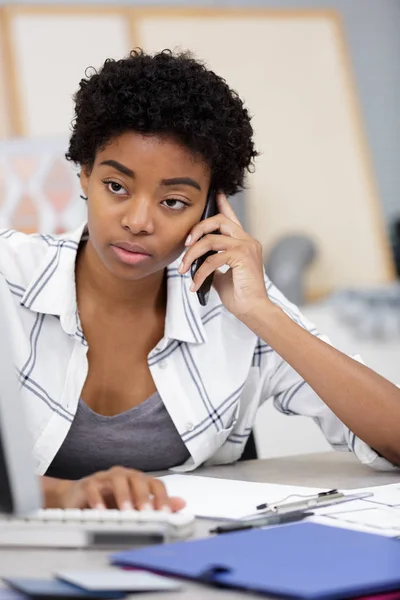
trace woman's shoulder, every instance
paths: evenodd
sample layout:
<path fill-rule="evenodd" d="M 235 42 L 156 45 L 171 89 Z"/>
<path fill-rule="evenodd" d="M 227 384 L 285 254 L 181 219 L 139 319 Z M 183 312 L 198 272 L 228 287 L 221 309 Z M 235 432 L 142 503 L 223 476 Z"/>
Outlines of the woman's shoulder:
<path fill-rule="evenodd" d="M 48 235 L 37 233 L 28 234 L 17 230 L 7 229 L 0 229 L 0 273 L 9 281 L 13 283 L 24 287 L 29 284 L 36 270 L 45 258 L 49 251 L 53 252 L 66 245 L 78 248 L 79 236 L 76 231 L 57 235 Z"/>
<path fill-rule="evenodd" d="M 48 243 L 46 241 L 47 236 L 35 233 L 36 234 L 28 234 L 17 230 L 7 229 L 0 229 L 0 263 L 4 263 L 8 259 L 13 258 L 17 259 L 20 256 L 24 258 L 32 253 L 44 255 L 48 247 Z"/>

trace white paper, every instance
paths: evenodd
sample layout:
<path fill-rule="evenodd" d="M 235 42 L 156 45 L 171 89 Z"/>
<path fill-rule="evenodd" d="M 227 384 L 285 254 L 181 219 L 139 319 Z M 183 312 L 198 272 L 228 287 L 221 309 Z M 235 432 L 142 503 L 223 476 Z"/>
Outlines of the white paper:
<path fill-rule="evenodd" d="M 147 572 L 138 570 L 131 571 L 127 571 L 119 569 L 90 570 L 77 570 L 59 571 L 56 575 L 58 578 L 69 583 L 90 591 L 117 591 L 136 592 L 145 591 L 176 590 L 180 588 L 181 584 L 172 579 Z"/>
<path fill-rule="evenodd" d="M 313 522 L 325 525 L 330 526 L 348 529 L 390 537 L 397 537 L 400 533 L 393 529 L 378 529 L 371 524 L 341 519 L 340 515 L 334 516 L 316 515 L 318 516 L 313 516 L 308 519 Z"/>
<path fill-rule="evenodd" d="M 313 513 L 320 515 L 334 515 L 342 513 L 357 512 L 355 511 L 369 510 L 372 505 L 366 502 L 367 499 L 359 499 L 329 506 L 323 507 L 317 509 L 313 509 Z M 352 493 L 352 491 L 346 492 L 344 493 Z"/>
<path fill-rule="evenodd" d="M 368 508 L 360 510 L 348 512 L 342 512 L 335 515 L 331 514 L 329 517 L 325 516 L 326 519 L 329 519 L 331 525 L 348 528 L 355 528 L 359 530 L 376 533 L 383 535 L 396 536 L 400 536 L 400 510 L 393 508 L 383 507 L 376 505 L 371 508 L 372 504 L 370 503 Z M 311 519 L 321 522 L 317 517 Z"/>
<path fill-rule="evenodd" d="M 379 504 L 385 506 L 396 507 L 400 507 L 400 483 L 392 484 L 367 488 L 357 491 L 369 491 L 373 492 L 373 497 L 365 499 L 372 503 Z"/>
<path fill-rule="evenodd" d="M 298 500 L 303 496 L 313 495 L 325 490 L 317 488 L 261 483 L 198 476 L 174 474 L 165 476 L 159 478 L 166 486 L 169 495 L 182 497 L 187 503 L 187 510 L 198 517 L 221 519 L 241 519 L 257 513 L 256 506 L 263 503 L 276 503 L 289 496 L 296 495 L 287 499 L 287 503 Z"/>
<path fill-rule="evenodd" d="M 342 513 L 336 517 L 337 519 L 371 526 L 380 529 L 394 529 L 400 531 L 400 512 L 392 509 L 384 508 L 371 508 L 373 509 L 359 511 L 348 513 Z"/>

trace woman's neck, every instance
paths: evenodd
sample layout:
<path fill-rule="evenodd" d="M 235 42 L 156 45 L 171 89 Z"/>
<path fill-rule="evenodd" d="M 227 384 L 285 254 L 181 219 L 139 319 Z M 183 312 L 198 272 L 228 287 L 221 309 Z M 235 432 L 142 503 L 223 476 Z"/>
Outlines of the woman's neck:
<path fill-rule="evenodd" d="M 122 280 L 111 273 L 101 261 L 89 240 L 81 246 L 78 252 L 75 269 L 78 303 L 79 297 L 83 294 L 96 300 L 96 303 L 106 310 L 117 312 L 131 312 L 134 306 L 136 312 L 144 309 L 158 312 L 165 311 L 166 303 L 166 280 L 164 271 L 159 271 L 144 278 L 132 281 Z"/>

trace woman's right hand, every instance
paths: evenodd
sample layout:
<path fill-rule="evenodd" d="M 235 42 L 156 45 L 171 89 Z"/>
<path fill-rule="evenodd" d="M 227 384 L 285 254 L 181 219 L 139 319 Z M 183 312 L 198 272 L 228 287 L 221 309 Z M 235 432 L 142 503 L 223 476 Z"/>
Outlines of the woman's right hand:
<path fill-rule="evenodd" d="M 122 510 L 128 510 L 133 508 L 139 510 L 154 509 L 175 512 L 183 508 L 186 502 L 182 499 L 175 497 L 169 497 L 163 482 L 137 470 L 116 466 L 105 471 L 101 471 L 76 481 L 62 480 L 45 477 L 43 478 L 43 487 L 47 507 L 68 508 L 91 508 L 95 509 L 116 508 Z"/>

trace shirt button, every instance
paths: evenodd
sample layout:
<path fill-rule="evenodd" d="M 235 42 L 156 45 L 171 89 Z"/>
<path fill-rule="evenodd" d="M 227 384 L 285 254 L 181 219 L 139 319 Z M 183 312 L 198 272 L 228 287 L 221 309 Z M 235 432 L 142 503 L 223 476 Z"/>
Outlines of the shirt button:
<path fill-rule="evenodd" d="M 161 360 L 158 364 L 159 368 L 162 369 L 166 369 L 168 365 L 168 362 L 165 360 Z"/>
<path fill-rule="evenodd" d="M 190 432 L 194 430 L 194 424 L 191 422 L 187 422 L 185 426 L 187 432 Z"/>

